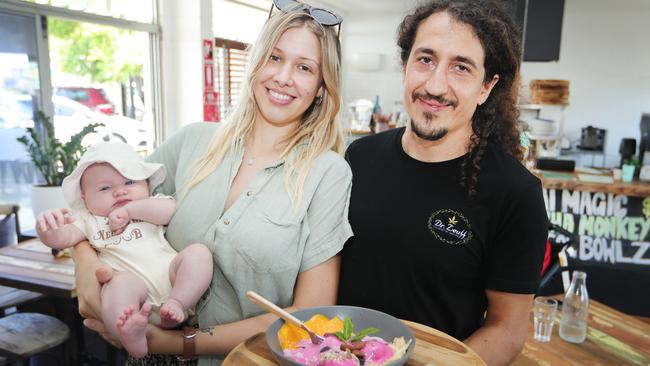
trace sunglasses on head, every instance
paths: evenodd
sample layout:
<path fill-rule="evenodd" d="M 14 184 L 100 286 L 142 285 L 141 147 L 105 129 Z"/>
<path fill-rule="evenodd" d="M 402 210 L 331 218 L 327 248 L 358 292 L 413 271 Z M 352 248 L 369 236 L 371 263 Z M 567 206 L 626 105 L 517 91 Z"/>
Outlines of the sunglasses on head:
<path fill-rule="evenodd" d="M 312 18 L 320 24 L 324 26 L 334 26 L 338 25 L 337 36 L 340 34 L 340 25 L 344 19 L 340 15 L 328 10 L 311 6 L 311 5 L 294 0 L 273 0 L 274 6 L 271 7 L 269 14 L 269 19 L 275 6 L 280 10 L 285 13 L 303 11 L 309 14 L 311 18 Z"/>

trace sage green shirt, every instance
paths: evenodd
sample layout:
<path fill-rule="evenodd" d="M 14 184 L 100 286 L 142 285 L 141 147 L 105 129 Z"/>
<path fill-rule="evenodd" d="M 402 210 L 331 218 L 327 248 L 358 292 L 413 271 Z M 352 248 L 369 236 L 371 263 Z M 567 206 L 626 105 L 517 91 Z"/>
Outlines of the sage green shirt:
<path fill-rule="evenodd" d="M 167 239 L 178 252 L 191 243 L 203 243 L 211 249 L 214 261 L 214 274 L 209 292 L 198 306 L 199 324 L 201 328 L 237 321 L 263 313 L 261 309 L 246 298 L 246 291 L 253 290 L 281 307 L 292 305 L 294 288 L 298 274 L 320 264 L 338 253 L 352 233 L 348 220 L 348 206 L 351 187 L 351 172 L 343 157 L 329 150 L 316 159 L 305 182 L 302 202 L 298 210 L 294 209 L 284 184 L 284 171 L 282 163 L 262 170 L 255 175 L 242 195 L 223 213 L 224 206 L 232 182 L 242 161 L 243 151 L 236 151 L 228 155 L 212 174 L 196 186 L 181 200 L 167 230 Z M 148 160 L 164 164 L 167 169 L 167 177 L 158 192 L 172 196 L 192 177 L 196 163 L 205 153 L 212 137 L 219 131 L 219 123 L 197 123 L 186 126 L 158 148 Z M 199 365 L 218 365 L 219 359 L 203 357 Z"/>

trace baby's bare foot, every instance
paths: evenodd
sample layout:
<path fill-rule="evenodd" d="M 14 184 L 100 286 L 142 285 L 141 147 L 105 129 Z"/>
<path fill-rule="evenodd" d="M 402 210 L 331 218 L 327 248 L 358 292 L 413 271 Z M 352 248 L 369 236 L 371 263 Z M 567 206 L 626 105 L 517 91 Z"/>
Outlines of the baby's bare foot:
<path fill-rule="evenodd" d="M 147 348 L 146 331 L 149 316 L 151 312 L 151 306 L 148 302 L 142 305 L 140 310 L 136 312 L 133 306 L 129 306 L 118 319 L 116 325 L 118 329 L 121 343 L 132 357 L 139 358 L 144 357 L 148 352 Z"/>
<path fill-rule="evenodd" d="M 165 328 L 174 326 L 181 323 L 185 320 L 185 316 L 182 304 L 178 301 L 172 298 L 168 298 L 162 306 L 161 305 L 160 312 L 161 321 Z"/>
<path fill-rule="evenodd" d="M 111 268 L 107 266 L 100 266 L 100 267 L 96 269 L 96 277 L 98 281 L 102 284 L 109 282 L 112 278 L 113 273 Z"/>

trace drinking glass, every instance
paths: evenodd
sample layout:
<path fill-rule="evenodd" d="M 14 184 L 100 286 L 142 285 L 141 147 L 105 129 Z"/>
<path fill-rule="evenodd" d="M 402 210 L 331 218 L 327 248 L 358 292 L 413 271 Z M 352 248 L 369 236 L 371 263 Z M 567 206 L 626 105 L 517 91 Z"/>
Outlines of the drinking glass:
<path fill-rule="evenodd" d="M 538 297 L 534 299 L 534 340 L 541 342 L 548 342 L 550 341 L 558 303 L 556 299 L 549 297 Z"/>

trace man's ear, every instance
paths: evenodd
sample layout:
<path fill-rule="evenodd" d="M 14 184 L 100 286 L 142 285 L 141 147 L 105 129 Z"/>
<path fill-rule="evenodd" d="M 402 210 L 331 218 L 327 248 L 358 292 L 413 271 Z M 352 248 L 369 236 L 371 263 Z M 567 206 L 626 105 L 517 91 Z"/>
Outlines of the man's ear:
<path fill-rule="evenodd" d="M 479 107 L 481 105 L 487 100 L 493 88 L 497 83 L 499 80 L 499 75 L 495 74 L 491 80 L 487 82 L 483 83 L 481 91 L 479 95 L 478 102 Z"/>

